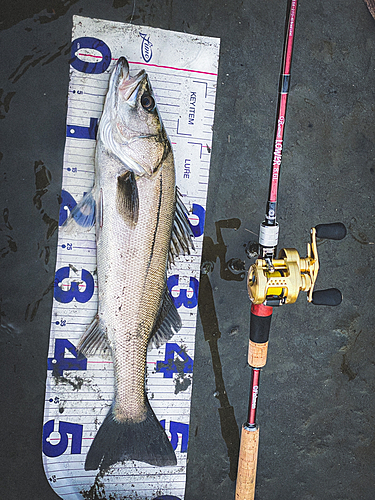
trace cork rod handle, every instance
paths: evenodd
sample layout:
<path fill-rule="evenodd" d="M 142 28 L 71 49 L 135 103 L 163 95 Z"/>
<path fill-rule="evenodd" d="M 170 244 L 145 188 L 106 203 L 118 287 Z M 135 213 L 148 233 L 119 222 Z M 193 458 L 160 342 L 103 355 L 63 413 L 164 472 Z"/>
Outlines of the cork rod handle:
<path fill-rule="evenodd" d="M 236 487 L 235 500 L 254 500 L 255 488 L 257 465 L 259 438 L 259 428 L 257 427 L 252 428 L 244 424 L 242 428 L 241 437 L 241 443 L 239 456 L 237 482 Z"/>

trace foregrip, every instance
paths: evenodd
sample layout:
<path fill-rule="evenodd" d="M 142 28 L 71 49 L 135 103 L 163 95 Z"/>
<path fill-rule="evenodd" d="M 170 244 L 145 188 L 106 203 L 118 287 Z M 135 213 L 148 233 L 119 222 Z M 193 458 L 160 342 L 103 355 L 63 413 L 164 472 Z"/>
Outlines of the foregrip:
<path fill-rule="evenodd" d="M 262 304 L 259 305 L 251 304 L 250 330 L 250 334 L 248 354 L 248 362 L 251 367 L 258 368 L 265 366 L 267 358 L 268 344 L 269 334 L 273 308 L 270 306 L 265 306 Z"/>

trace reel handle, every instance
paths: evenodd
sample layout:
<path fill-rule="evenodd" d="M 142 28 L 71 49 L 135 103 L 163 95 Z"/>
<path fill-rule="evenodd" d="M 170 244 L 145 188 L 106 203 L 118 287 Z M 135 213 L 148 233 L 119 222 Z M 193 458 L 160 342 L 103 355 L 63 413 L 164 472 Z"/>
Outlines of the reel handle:
<path fill-rule="evenodd" d="M 330 289 L 322 290 L 317 290 L 313 291 L 312 296 L 311 302 L 316 305 L 336 306 L 342 303 L 342 294 L 339 289 L 333 288 Z M 317 238 L 340 240 L 344 238 L 347 233 L 346 228 L 344 224 L 340 222 L 325 224 L 318 224 L 315 228 Z"/>
<path fill-rule="evenodd" d="M 312 293 L 312 303 L 315 305 L 320 305 L 335 306 L 339 305 L 342 301 L 342 293 L 336 288 L 330 288 L 332 289 L 317 290 Z"/>
<path fill-rule="evenodd" d="M 345 237 L 347 232 L 344 224 L 340 222 L 324 224 L 319 224 L 315 227 L 316 233 L 317 238 L 327 239 L 340 240 Z"/>

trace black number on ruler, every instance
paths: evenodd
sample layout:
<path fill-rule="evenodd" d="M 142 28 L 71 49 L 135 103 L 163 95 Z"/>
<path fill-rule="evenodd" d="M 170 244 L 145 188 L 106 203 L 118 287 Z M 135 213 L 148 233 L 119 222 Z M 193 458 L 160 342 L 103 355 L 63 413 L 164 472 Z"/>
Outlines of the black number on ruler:
<path fill-rule="evenodd" d="M 49 457 L 57 457 L 63 454 L 68 448 L 69 434 L 71 437 L 71 454 L 81 454 L 83 426 L 84 425 L 60 421 L 59 424 L 58 432 L 60 436 L 55 439 L 59 442 L 53 445 L 54 438 L 49 438 L 54 431 L 54 420 L 50 420 L 44 424 L 43 429 L 42 445 L 43 453 Z"/>

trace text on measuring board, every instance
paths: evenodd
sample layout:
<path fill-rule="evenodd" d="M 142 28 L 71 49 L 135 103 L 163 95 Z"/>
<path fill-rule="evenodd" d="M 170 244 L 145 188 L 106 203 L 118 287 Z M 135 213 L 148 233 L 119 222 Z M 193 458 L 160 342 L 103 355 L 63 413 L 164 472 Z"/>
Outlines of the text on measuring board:
<path fill-rule="evenodd" d="M 191 91 L 190 94 L 189 104 L 189 108 L 188 121 L 189 125 L 194 125 L 196 110 L 197 92 L 195 91 Z"/>

